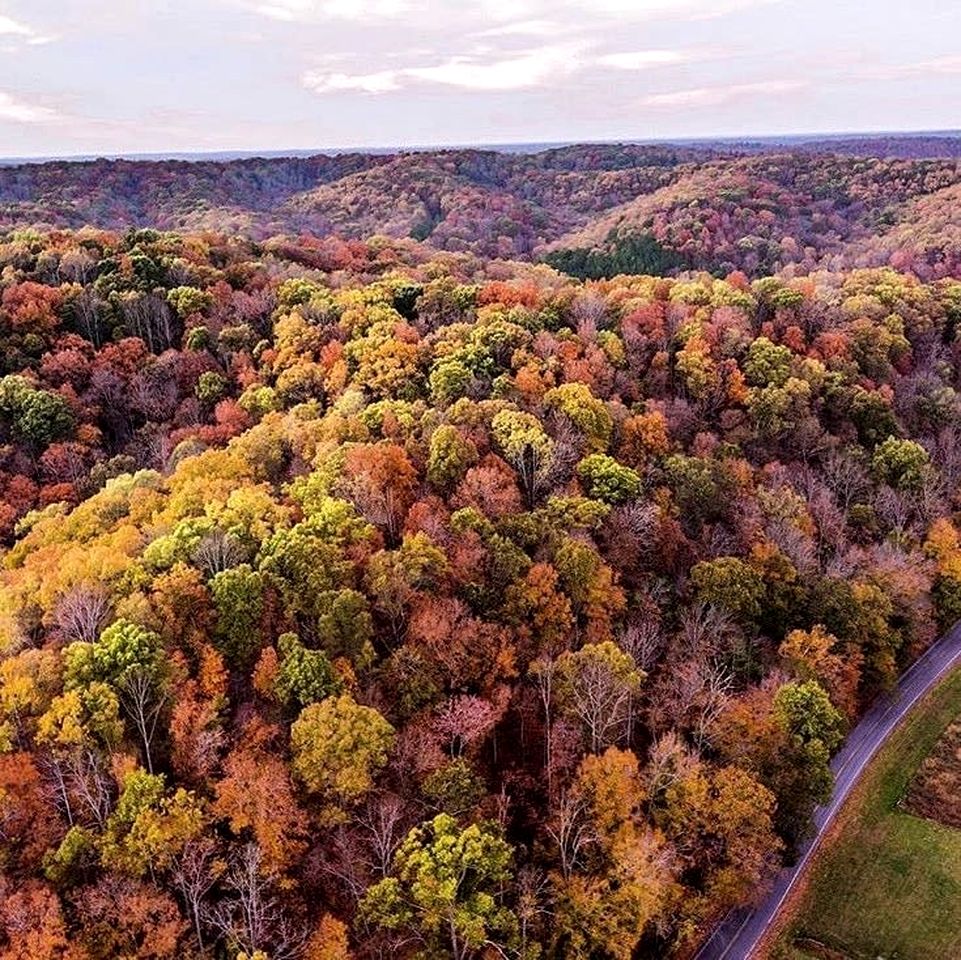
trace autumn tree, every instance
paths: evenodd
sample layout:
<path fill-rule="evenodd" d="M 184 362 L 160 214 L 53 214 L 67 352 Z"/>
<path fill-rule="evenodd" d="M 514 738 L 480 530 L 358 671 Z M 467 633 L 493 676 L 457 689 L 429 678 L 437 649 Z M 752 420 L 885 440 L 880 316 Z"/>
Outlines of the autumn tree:
<path fill-rule="evenodd" d="M 394 737 L 394 729 L 375 709 L 357 704 L 348 694 L 344 693 L 305 707 L 291 728 L 292 769 L 307 790 L 334 808 L 354 803 L 373 787 L 373 779 L 386 762 Z"/>
<path fill-rule="evenodd" d="M 646 929 L 666 905 L 671 879 L 664 860 L 662 840 L 643 820 L 641 808 L 644 798 L 637 759 L 633 753 L 610 746 L 604 753 L 583 759 L 569 793 L 562 798 L 560 808 L 550 831 L 556 842 L 569 848 L 560 874 L 553 878 L 557 917 L 553 938 L 555 946 L 567 956 L 588 958 L 599 953 L 624 960 L 632 957 Z"/>
<path fill-rule="evenodd" d="M 260 859 L 260 868 L 270 876 L 282 874 L 292 866 L 305 847 L 306 814 L 297 802 L 287 763 L 275 753 L 280 731 L 253 720 L 244 731 L 242 739 L 226 757 L 223 767 L 224 776 L 215 785 L 216 796 L 212 809 L 214 815 L 226 820 L 233 835 L 244 837 L 249 833 L 257 843 Z"/>

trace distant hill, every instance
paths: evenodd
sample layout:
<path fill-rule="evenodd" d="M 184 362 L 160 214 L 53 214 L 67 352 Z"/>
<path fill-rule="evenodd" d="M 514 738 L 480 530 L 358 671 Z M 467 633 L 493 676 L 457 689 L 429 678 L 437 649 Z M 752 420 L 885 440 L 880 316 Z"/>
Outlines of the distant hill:
<path fill-rule="evenodd" d="M 947 214 L 935 196 L 961 182 L 961 137 L 921 135 L 810 140 L 649 144 L 580 144 L 523 153 L 488 148 L 229 159 L 56 161 L 0 167 L 0 230 L 94 226 L 119 231 L 146 226 L 162 230 L 221 231 L 260 240 L 282 234 L 362 238 L 377 234 L 418 240 L 436 249 L 515 259 L 544 259 L 577 275 L 598 276 L 641 270 L 674 273 L 691 268 L 726 273 L 737 268 L 753 276 L 789 268 L 795 272 L 857 264 L 909 263 L 931 276 L 955 274 L 958 257 L 937 247 L 950 231 L 934 237 L 924 224 L 929 216 L 940 222 Z"/>

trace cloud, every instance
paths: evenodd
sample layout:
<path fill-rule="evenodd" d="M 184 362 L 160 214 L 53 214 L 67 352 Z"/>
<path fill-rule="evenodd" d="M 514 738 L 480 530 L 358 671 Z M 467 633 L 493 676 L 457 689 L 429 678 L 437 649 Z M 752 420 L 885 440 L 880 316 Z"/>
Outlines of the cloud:
<path fill-rule="evenodd" d="M 578 54 L 579 46 L 571 45 L 544 46 L 513 56 L 484 63 L 470 56 L 454 57 L 439 65 L 428 67 L 409 68 L 403 71 L 407 76 L 421 80 L 468 89 L 492 91 L 522 89 L 539 85 L 559 74 L 570 72 L 579 65 Z"/>
<path fill-rule="evenodd" d="M 550 15 L 555 4 L 550 0 L 475 0 L 475 10 L 481 21 L 523 22 Z M 445 7 L 451 12 L 457 13 L 462 16 L 470 12 L 471 4 L 465 4 L 460 0 L 428 0 L 424 7 L 434 15 L 441 13 Z"/>
<path fill-rule="evenodd" d="M 6 92 L 0 92 L 0 121 L 5 121 L 24 124 L 36 124 L 53 122 L 61 119 L 60 114 L 51 108 L 27 103 Z"/>
<path fill-rule="evenodd" d="M 33 30 L 27 26 L 7 16 L 0 15 L 0 35 L 6 35 L 23 36 L 28 37 L 33 35 Z"/>
<path fill-rule="evenodd" d="M 961 56 L 949 55 L 921 62 L 916 65 L 917 71 L 921 73 L 931 73 L 952 75 L 961 73 Z"/>
<path fill-rule="evenodd" d="M 909 64 L 865 70 L 861 75 L 868 79 L 893 80 L 926 75 L 939 75 L 948 76 L 961 74 L 961 56 L 953 55 L 947 55 Z"/>
<path fill-rule="evenodd" d="M 466 4 L 461 0 L 226 0 L 274 20 L 293 23 L 314 23 L 335 19 L 368 24 L 405 18 L 408 23 L 430 28 L 443 24 L 453 29 L 476 29 L 487 35 L 530 35 L 545 36 L 553 33 L 583 31 L 591 28 L 598 19 L 635 22 L 712 20 L 760 6 L 780 3 L 784 0 L 475 0 Z"/>
<path fill-rule="evenodd" d="M 276 20 L 288 22 L 310 22 L 328 19 L 338 19 L 358 21 L 366 21 L 378 19 L 393 19 L 406 13 L 410 7 L 408 0 L 267 0 L 267 2 L 253 4 L 252 8 L 263 16 Z"/>
<path fill-rule="evenodd" d="M 319 94 L 352 91 L 380 94 L 394 91 L 411 82 L 430 83 L 476 91 L 509 91 L 539 86 L 560 75 L 572 72 L 581 66 L 580 52 L 582 48 L 578 43 L 540 47 L 492 60 L 485 60 L 476 55 L 456 56 L 437 64 L 426 66 L 414 66 L 355 75 L 314 70 L 307 71 L 301 79 L 305 87 Z"/>
<path fill-rule="evenodd" d="M 721 105 L 737 99 L 753 96 L 792 92 L 808 86 L 804 81 L 784 80 L 774 80 L 751 83 L 695 88 L 650 95 L 641 100 L 641 106 L 656 108 L 691 107 L 695 108 Z"/>
<path fill-rule="evenodd" d="M 499 26 L 479 31 L 471 35 L 482 38 L 495 37 L 525 36 L 546 37 L 572 32 L 572 28 L 546 19 L 532 19 L 515 21 Z"/>
<path fill-rule="evenodd" d="M 691 21 L 716 19 L 753 8 L 782 2 L 782 0 L 569 0 L 569 6 L 580 9 L 592 16 L 604 15 L 638 21 L 675 20 Z"/>
<path fill-rule="evenodd" d="M 56 38 L 52 36 L 42 35 L 28 25 L 7 16 L 0 14 L 0 36 L 19 39 L 30 45 L 40 45 L 52 42 Z"/>
<path fill-rule="evenodd" d="M 390 93 L 416 82 L 456 87 L 467 90 L 493 92 L 526 89 L 545 85 L 559 78 L 597 67 L 628 71 L 637 71 L 692 62 L 704 58 L 705 53 L 688 50 L 657 49 L 616 52 L 599 55 L 589 53 L 585 42 L 572 42 L 546 45 L 513 53 L 489 51 L 453 56 L 439 63 L 423 66 L 407 66 L 357 74 L 321 68 L 310 69 L 302 75 L 302 85 L 318 95 L 354 91 L 372 94 Z"/>
<path fill-rule="evenodd" d="M 594 62 L 601 66 L 630 71 L 642 70 L 662 66 L 692 62 L 695 58 L 691 52 L 682 50 L 652 49 L 648 50 L 631 51 L 607 54 L 597 57 Z"/>
<path fill-rule="evenodd" d="M 319 94 L 353 91 L 375 94 L 382 94 L 399 89 L 403 71 L 386 70 L 367 74 L 353 75 L 342 73 L 325 73 L 321 71 L 307 71 L 302 78 L 303 85 L 308 89 Z"/>

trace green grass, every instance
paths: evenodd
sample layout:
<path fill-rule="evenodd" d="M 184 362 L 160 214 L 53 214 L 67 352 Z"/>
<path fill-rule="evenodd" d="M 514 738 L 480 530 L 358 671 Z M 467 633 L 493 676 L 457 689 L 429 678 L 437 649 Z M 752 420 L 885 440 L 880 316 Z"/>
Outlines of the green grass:
<path fill-rule="evenodd" d="M 913 775 L 948 725 L 961 714 L 961 670 L 956 670 L 925 699 L 872 763 L 866 777 L 843 809 L 837 831 L 818 855 L 796 912 L 773 955 L 794 960 L 819 955 L 806 945 L 804 952 L 792 946 L 799 936 L 812 939 L 838 951 L 824 956 L 844 956 L 856 960 L 882 958 L 902 960 L 944 960 L 961 957 L 961 832 L 912 815 L 897 807 Z"/>

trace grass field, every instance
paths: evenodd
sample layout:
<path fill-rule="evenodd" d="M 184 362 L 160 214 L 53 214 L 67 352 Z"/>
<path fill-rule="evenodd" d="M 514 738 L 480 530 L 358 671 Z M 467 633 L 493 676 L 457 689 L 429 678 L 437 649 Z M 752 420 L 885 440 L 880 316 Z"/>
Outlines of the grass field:
<path fill-rule="evenodd" d="M 961 714 L 961 670 L 956 670 L 929 695 L 873 762 L 865 778 L 842 811 L 840 820 L 817 859 L 794 917 L 771 957 L 798 960 L 810 957 L 859 960 L 956 960 L 961 957 L 961 832 L 909 814 L 898 806 L 912 777 L 948 725 Z"/>

